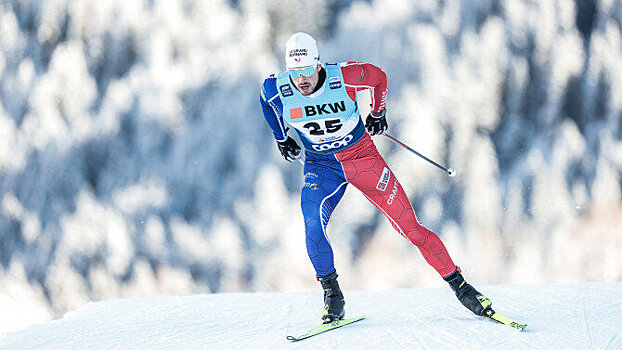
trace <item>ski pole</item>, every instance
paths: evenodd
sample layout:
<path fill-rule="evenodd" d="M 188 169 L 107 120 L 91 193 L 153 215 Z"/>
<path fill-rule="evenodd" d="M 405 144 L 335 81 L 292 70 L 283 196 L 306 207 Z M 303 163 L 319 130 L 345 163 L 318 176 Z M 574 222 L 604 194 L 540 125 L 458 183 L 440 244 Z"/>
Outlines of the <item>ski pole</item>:
<path fill-rule="evenodd" d="M 403 143 L 392 136 L 386 133 L 382 134 L 388 138 L 392 141 L 425 160 L 435 166 L 444 171 L 448 176 L 453 177 L 454 177 L 456 173 L 454 169 L 450 168 L 446 168 L 440 165 L 434 161 L 426 157 Z"/>

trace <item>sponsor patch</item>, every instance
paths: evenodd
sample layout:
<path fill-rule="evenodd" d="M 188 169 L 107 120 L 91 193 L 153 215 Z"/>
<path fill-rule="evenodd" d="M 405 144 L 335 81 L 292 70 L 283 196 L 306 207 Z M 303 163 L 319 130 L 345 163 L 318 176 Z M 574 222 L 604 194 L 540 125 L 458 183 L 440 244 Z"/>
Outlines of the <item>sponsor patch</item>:
<path fill-rule="evenodd" d="M 286 85 L 281 85 L 279 88 L 281 92 L 281 94 L 285 97 L 292 96 L 293 94 L 291 87 L 289 84 L 284 84 Z"/>
<path fill-rule="evenodd" d="M 329 114 L 337 113 L 346 111 L 345 101 L 341 101 L 327 104 L 309 105 L 304 107 L 305 111 L 305 116 L 311 116 Z"/>
<path fill-rule="evenodd" d="M 328 79 L 329 84 L 329 88 L 332 89 L 336 89 L 341 88 L 341 81 L 340 77 L 332 77 Z"/>
<path fill-rule="evenodd" d="M 302 113 L 302 109 L 300 108 L 290 109 L 290 115 L 291 119 L 296 119 L 301 118 L 303 117 Z"/>
<path fill-rule="evenodd" d="M 308 52 L 306 48 L 298 48 L 289 51 L 289 57 L 302 56 L 307 56 L 308 54 Z"/>
<path fill-rule="evenodd" d="M 376 188 L 381 191 L 385 191 L 386 188 L 390 179 L 390 171 L 389 169 L 385 167 L 377 185 Z"/>
<path fill-rule="evenodd" d="M 320 144 L 321 145 L 312 145 L 313 148 L 317 151 L 327 151 L 329 150 L 347 146 L 349 143 L 354 137 L 351 135 L 347 135 L 347 136 L 341 139 L 342 140 L 337 140 L 333 142 Z"/>
<path fill-rule="evenodd" d="M 340 136 L 329 136 L 331 137 L 320 138 L 319 141 L 321 143 L 328 142 L 336 140 L 340 138 Z"/>
<path fill-rule="evenodd" d="M 396 178 L 394 181 L 394 184 L 392 192 L 390 195 L 388 200 L 387 201 L 388 204 L 391 205 L 397 195 L 398 189 L 398 182 Z"/>
<path fill-rule="evenodd" d="M 303 188 L 308 188 L 312 190 L 317 190 L 318 188 L 318 187 L 317 183 L 304 182 Z"/>

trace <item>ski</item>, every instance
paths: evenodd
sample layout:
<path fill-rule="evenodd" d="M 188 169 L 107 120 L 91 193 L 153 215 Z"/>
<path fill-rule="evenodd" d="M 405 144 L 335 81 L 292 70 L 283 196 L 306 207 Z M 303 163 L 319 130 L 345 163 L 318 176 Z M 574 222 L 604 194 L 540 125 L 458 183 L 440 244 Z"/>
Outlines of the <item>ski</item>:
<path fill-rule="evenodd" d="M 292 336 L 288 335 L 287 339 L 293 342 L 299 341 L 322 333 L 345 326 L 347 325 L 364 319 L 365 315 L 357 317 L 348 319 L 335 320 L 331 323 L 323 324 L 310 330 L 307 332 L 298 336 Z"/>
<path fill-rule="evenodd" d="M 511 319 L 505 316 L 498 313 L 491 309 L 487 309 L 485 312 L 485 316 L 500 323 L 508 326 L 520 331 L 524 330 L 526 328 L 527 324 L 522 324 Z"/>

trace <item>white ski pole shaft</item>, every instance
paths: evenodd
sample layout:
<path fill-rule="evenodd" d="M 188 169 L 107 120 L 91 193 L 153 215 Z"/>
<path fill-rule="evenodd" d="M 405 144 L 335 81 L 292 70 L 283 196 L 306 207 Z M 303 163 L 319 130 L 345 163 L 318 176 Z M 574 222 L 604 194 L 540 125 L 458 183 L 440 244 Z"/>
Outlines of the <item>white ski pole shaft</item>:
<path fill-rule="evenodd" d="M 392 141 L 411 152 L 425 160 L 431 164 L 437 167 L 445 172 L 448 176 L 453 177 L 454 177 L 456 173 L 454 169 L 450 168 L 446 168 L 437 163 L 411 148 L 394 137 L 386 133 L 382 134 Z"/>

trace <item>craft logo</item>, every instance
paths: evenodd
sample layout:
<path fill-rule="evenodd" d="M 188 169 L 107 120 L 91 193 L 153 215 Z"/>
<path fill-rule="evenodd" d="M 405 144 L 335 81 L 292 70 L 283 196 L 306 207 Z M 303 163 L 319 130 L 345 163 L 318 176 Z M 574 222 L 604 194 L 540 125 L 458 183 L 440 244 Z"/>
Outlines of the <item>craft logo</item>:
<path fill-rule="evenodd" d="M 289 57 L 302 56 L 307 56 L 307 49 L 302 48 L 300 49 L 296 49 L 290 50 L 289 55 Z"/>
<path fill-rule="evenodd" d="M 390 206 L 393 202 L 398 191 L 398 182 L 396 178 L 394 181 L 394 184 L 392 192 L 390 195 L 388 200 L 387 201 L 387 202 Z"/>
<path fill-rule="evenodd" d="M 332 77 L 327 81 L 329 81 L 329 85 L 330 89 L 336 89 L 341 88 L 342 84 L 341 83 L 341 78 L 339 77 Z"/>
<path fill-rule="evenodd" d="M 385 167 L 376 188 L 381 191 L 385 191 L 386 188 L 390 178 L 390 171 L 389 169 Z"/>
<path fill-rule="evenodd" d="M 285 97 L 292 96 L 293 94 L 291 87 L 289 84 L 284 84 L 286 85 L 281 85 L 279 88 L 281 92 L 281 94 Z"/>

